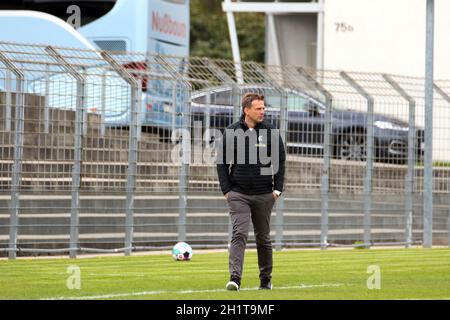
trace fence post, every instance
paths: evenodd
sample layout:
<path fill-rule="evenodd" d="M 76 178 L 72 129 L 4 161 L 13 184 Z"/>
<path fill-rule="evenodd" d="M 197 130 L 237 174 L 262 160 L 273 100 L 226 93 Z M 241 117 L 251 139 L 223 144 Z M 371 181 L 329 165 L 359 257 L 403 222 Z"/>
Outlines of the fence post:
<path fill-rule="evenodd" d="M 191 139 L 188 139 L 190 135 L 186 136 L 185 133 L 190 133 L 190 111 L 181 109 L 180 111 L 183 115 L 183 125 L 182 130 L 181 153 L 182 151 L 179 179 L 179 195 L 178 204 L 179 214 L 178 218 L 177 241 L 186 241 L 187 236 L 186 232 L 187 214 L 187 208 L 188 204 L 187 193 L 189 181 L 189 168 L 191 155 L 190 148 Z M 175 71 L 171 68 L 167 61 L 161 56 L 158 56 L 154 59 L 164 67 L 176 80 L 178 78 L 174 75 Z M 172 107 L 176 110 L 177 106 L 175 105 Z M 176 98 L 173 102 L 177 103 Z M 173 136 L 174 131 L 172 131 Z"/>
<path fill-rule="evenodd" d="M 406 92 L 400 85 L 387 74 L 382 74 L 383 78 L 409 103 L 408 144 L 408 165 L 407 174 L 405 178 L 405 247 L 408 248 L 412 245 L 412 228 L 413 206 L 414 178 L 416 136 L 415 123 L 415 108 L 416 104 L 414 99 L 409 95 Z"/>
<path fill-rule="evenodd" d="M 11 76 L 11 72 L 8 68 L 5 73 L 5 85 L 6 97 L 5 106 L 5 122 L 4 124 L 5 128 L 5 132 L 10 132 L 11 130 L 11 109 L 12 103 Z"/>
<path fill-rule="evenodd" d="M 184 96 L 181 100 L 180 103 L 186 104 L 182 111 L 183 121 L 182 150 L 182 160 L 180 173 L 179 192 L 179 209 L 178 232 L 178 241 L 186 241 L 187 236 L 186 229 L 186 214 L 188 202 L 187 196 L 189 180 L 189 169 L 191 157 L 190 147 L 191 139 L 188 139 L 191 127 L 191 113 L 190 90 L 190 84 L 184 78 L 183 74 L 175 70 L 165 58 L 161 56 L 156 56 L 155 59 L 184 89 Z M 187 133 L 188 137 L 184 134 Z"/>
<path fill-rule="evenodd" d="M 449 211 L 449 216 L 447 222 L 448 238 L 448 246 L 450 249 L 450 208 Z"/>
<path fill-rule="evenodd" d="M 177 104 L 177 84 L 176 82 L 173 86 L 172 91 L 172 102 L 171 127 L 171 132 L 175 132 L 177 123 L 177 112 L 176 108 Z"/>
<path fill-rule="evenodd" d="M 440 96 L 450 105 L 450 97 L 445 91 L 435 84 L 433 84 L 433 87 Z M 449 217 L 447 222 L 448 232 L 448 245 L 450 248 L 450 205 L 449 208 Z M 448 187 L 446 188 L 450 189 L 450 178 L 449 181 L 447 185 Z M 450 190 L 448 190 L 449 194 L 449 204 L 450 202 Z"/>
<path fill-rule="evenodd" d="M 45 91 L 44 112 L 44 133 L 48 134 L 49 133 L 50 123 L 50 118 L 49 120 L 50 114 L 50 108 L 49 104 L 50 104 L 49 100 L 50 94 L 50 86 L 49 88 L 50 80 L 50 67 L 49 63 L 45 63 Z"/>
<path fill-rule="evenodd" d="M 24 87 L 25 76 L 9 59 L 0 52 L 0 59 L 10 72 L 11 71 L 15 74 L 16 78 L 15 114 L 15 133 L 14 156 L 14 161 L 12 169 L 11 186 L 10 219 L 10 227 L 8 255 L 8 259 L 15 259 L 17 250 L 18 218 L 20 207 L 20 189 L 22 166 L 23 144 L 24 116 L 24 105 L 25 101 L 24 96 Z M 11 109 L 10 111 L 10 119 L 11 121 Z"/>
<path fill-rule="evenodd" d="M 138 140 L 138 120 L 137 118 L 139 105 L 139 85 L 133 76 L 129 74 L 127 70 L 118 63 L 105 51 L 101 51 L 100 53 L 103 58 L 123 80 L 131 86 L 130 109 L 129 147 L 128 154 L 127 183 L 126 184 L 126 207 L 124 253 L 126 257 L 132 253 L 133 245 L 134 219 L 134 205 L 136 184 L 137 166 Z"/>
<path fill-rule="evenodd" d="M 373 164 L 374 138 L 374 101 L 373 97 L 362 88 L 354 79 L 349 76 L 346 72 L 342 71 L 340 74 L 342 78 L 346 81 L 361 95 L 367 100 L 367 124 L 366 141 L 367 145 L 366 154 L 366 171 L 364 181 L 364 217 L 363 221 L 364 229 L 364 245 L 367 249 L 370 247 L 371 235 L 371 221 L 372 199 L 372 186 Z"/>
<path fill-rule="evenodd" d="M 101 94 L 100 99 L 101 103 L 100 118 L 100 135 L 103 139 L 105 137 L 106 129 L 105 119 L 106 113 L 106 70 L 103 70 L 101 77 Z"/>
<path fill-rule="evenodd" d="M 191 157 L 191 139 L 187 139 L 183 136 L 182 146 L 183 157 L 182 166 L 181 168 L 179 193 L 180 191 L 179 204 L 180 208 L 178 238 L 179 241 L 187 241 L 186 216 L 188 204 L 188 199 L 189 175 L 189 169 Z M 191 118 L 190 97 L 190 93 L 187 89 L 184 94 L 183 103 L 185 100 L 187 104 L 184 108 L 183 116 L 184 120 L 183 119 L 184 128 L 185 132 L 190 132 L 191 126 Z"/>
<path fill-rule="evenodd" d="M 285 200 L 286 192 L 282 192 L 280 199 L 277 200 L 276 212 L 275 249 L 277 250 L 281 250 L 284 242 L 284 234 L 283 230 L 284 224 L 284 216 Z M 287 151 L 287 128 L 288 130 L 287 123 L 288 119 L 287 104 L 287 95 L 281 90 L 281 100 L 282 102 L 280 108 L 280 134 L 285 146 L 285 151 Z"/>
<path fill-rule="evenodd" d="M 233 86 L 231 91 L 232 93 L 232 99 L 234 108 L 233 111 L 233 123 L 239 121 L 241 116 L 241 108 L 240 104 L 242 96 L 240 92 L 240 89 Z"/>
<path fill-rule="evenodd" d="M 242 65 L 240 61 L 239 62 L 235 62 L 236 74 L 238 85 L 232 87 L 232 96 L 234 109 L 233 114 L 233 123 L 239 121 L 241 117 L 241 103 L 242 95 L 241 88 L 238 86 L 244 84 L 242 68 Z"/>
<path fill-rule="evenodd" d="M 75 120 L 74 162 L 72 172 L 72 188 L 70 228 L 70 245 L 69 250 L 70 258 L 76 258 L 78 249 L 79 235 L 79 208 L 81 176 L 81 163 L 82 143 L 83 127 L 85 96 L 85 78 L 51 46 L 46 46 L 45 51 L 70 74 L 76 80 L 77 84 Z"/>
<path fill-rule="evenodd" d="M 88 111 L 86 106 L 86 109 L 83 109 L 82 116 L 82 136 L 86 136 L 88 133 Z M 85 84 L 88 77 L 87 71 L 85 67 L 82 67 L 82 75 L 84 83 Z M 83 91 L 83 96 L 86 101 L 88 98 L 85 90 L 85 86 L 84 84 Z"/>
<path fill-rule="evenodd" d="M 326 249 L 328 245 L 328 235 L 329 213 L 329 193 L 331 162 L 331 145 L 332 123 L 332 95 L 303 68 L 301 66 L 298 71 L 306 80 L 308 82 L 324 96 L 326 101 L 324 137 L 324 163 L 322 168 L 321 189 L 321 234 L 320 245 L 321 249 Z"/>
<path fill-rule="evenodd" d="M 433 80 L 433 66 L 434 44 L 434 0 L 427 0 L 426 9 L 426 42 L 425 65 L 425 142 L 424 165 L 424 199 L 423 222 L 423 248 L 432 248 L 433 228 Z"/>
<path fill-rule="evenodd" d="M 135 123 L 136 129 L 136 140 L 137 138 L 136 146 L 139 141 L 141 141 L 142 137 L 142 131 L 143 117 L 146 114 L 142 112 L 142 105 L 143 101 L 142 99 L 143 85 L 143 81 L 140 77 L 138 82 L 137 80 L 136 99 L 136 110 L 135 108 L 136 114 L 136 125 Z M 136 160 L 137 162 L 137 157 Z"/>

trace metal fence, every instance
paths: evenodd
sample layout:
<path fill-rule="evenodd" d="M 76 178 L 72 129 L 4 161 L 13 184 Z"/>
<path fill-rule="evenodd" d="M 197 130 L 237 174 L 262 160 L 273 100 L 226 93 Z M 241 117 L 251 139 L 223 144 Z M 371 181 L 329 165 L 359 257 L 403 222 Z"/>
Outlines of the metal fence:
<path fill-rule="evenodd" d="M 250 62 L 236 64 L 231 61 L 196 57 L 154 56 L 136 53 L 94 51 L 0 42 L 0 252 L 14 259 L 19 254 L 68 253 L 73 257 L 82 252 L 123 252 L 127 255 L 136 250 L 164 249 L 181 240 L 189 242 L 194 248 L 227 247 L 230 236 L 228 208 L 218 184 L 215 163 L 216 148 L 222 130 L 241 116 L 240 100 L 246 92 L 255 91 L 265 95 L 266 119 L 280 129 L 287 152 L 285 190 L 273 209 L 272 234 L 276 248 L 300 246 L 369 246 L 385 244 L 406 245 L 421 244 L 424 234 L 432 235 L 434 245 L 449 244 L 450 162 L 450 81 L 436 81 L 434 87 L 434 124 L 432 128 L 424 127 L 424 79 L 394 75 L 323 70 L 309 70 L 295 66 L 271 66 Z M 432 190 L 425 190 L 423 157 L 425 129 L 432 132 L 433 165 Z M 427 191 L 433 194 L 432 231 L 424 229 L 424 196 Z M 250 233 L 250 246 L 255 244 Z"/>

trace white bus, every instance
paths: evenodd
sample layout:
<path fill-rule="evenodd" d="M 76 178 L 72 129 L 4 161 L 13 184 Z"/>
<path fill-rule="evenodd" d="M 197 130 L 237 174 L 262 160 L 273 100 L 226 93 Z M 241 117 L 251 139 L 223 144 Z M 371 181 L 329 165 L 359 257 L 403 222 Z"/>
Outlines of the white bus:
<path fill-rule="evenodd" d="M 91 1 L 29 0 L 2 0 L 0 6 L 0 41 L 7 41 L 27 43 L 38 43 L 60 47 L 70 47 L 86 49 L 100 49 L 115 52 L 136 52 L 147 53 L 149 57 L 159 54 L 184 57 L 189 55 L 189 0 L 95 0 Z M 173 89 L 173 83 L 165 80 L 153 80 L 148 83 L 143 79 L 142 88 L 142 101 L 140 122 L 144 125 L 171 128 L 182 120 L 173 118 L 179 111 L 182 100 Z M 126 124 L 129 119 L 129 106 L 107 107 L 106 123 L 114 125 Z M 145 61 L 130 61 L 126 66 L 130 68 L 145 67 Z M 59 105 L 50 107 L 72 108 L 59 102 Z M 90 107 L 94 110 L 100 110 L 94 102 Z M 79 24 L 75 30 L 71 25 L 78 20 Z M 33 89 L 38 90 L 40 86 L 35 85 Z M 173 107 L 174 100 L 178 102 Z M 183 69 L 182 62 L 179 69 Z"/>
<path fill-rule="evenodd" d="M 78 30 L 81 34 L 101 49 L 113 51 L 147 52 L 149 56 L 158 55 L 171 55 L 181 57 L 189 57 L 189 33 L 190 27 L 189 0 L 116 0 L 114 5 L 107 13 L 95 20 L 81 26 Z M 142 116 L 140 121 L 144 125 L 167 129 L 171 129 L 182 124 L 182 118 L 176 115 L 182 114 L 182 106 L 185 100 L 179 91 L 173 89 L 174 83 L 169 81 L 154 80 L 148 82 L 144 79 L 142 86 L 144 92 Z M 145 67 L 145 61 L 137 61 L 138 62 L 130 65 L 134 68 Z M 154 72 L 164 73 L 156 63 Z M 183 70 L 183 62 L 179 62 L 178 70 Z"/>
<path fill-rule="evenodd" d="M 110 50 L 141 52 L 147 52 L 151 54 L 167 54 L 179 56 L 189 56 L 189 0 L 117 0 L 109 12 L 94 21 L 80 27 L 78 31 L 101 49 Z"/>
<path fill-rule="evenodd" d="M 94 0 L 90 1 L 64 0 L 1 0 L 0 5 L 0 10 L 22 10 L 42 12 L 55 16 L 77 27 L 77 31 L 92 43 L 101 49 L 112 51 L 120 51 L 143 52 L 181 56 L 189 56 L 189 0 Z M 26 36 L 19 31 L 9 29 L 10 36 L 20 39 Z M 58 42 L 64 39 L 53 39 L 47 34 L 42 35 L 47 37 L 47 41 Z M 33 34 L 39 34 L 38 30 Z M 78 20 L 79 26 L 75 25 Z"/>

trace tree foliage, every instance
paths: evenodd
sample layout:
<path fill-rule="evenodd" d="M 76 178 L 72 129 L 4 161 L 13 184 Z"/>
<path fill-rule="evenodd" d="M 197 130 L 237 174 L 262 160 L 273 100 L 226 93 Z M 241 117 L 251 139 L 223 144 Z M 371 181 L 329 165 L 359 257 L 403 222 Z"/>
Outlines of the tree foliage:
<path fill-rule="evenodd" d="M 232 59 L 232 54 L 228 27 L 226 15 L 222 10 L 222 0 L 190 0 L 190 17 L 191 21 L 190 40 L 190 54 L 194 56 L 205 56 L 215 58 L 221 58 Z M 254 13 L 240 13 L 235 15 L 235 19 L 240 49 L 241 59 L 264 62 L 265 48 L 265 18 L 264 14 Z"/>

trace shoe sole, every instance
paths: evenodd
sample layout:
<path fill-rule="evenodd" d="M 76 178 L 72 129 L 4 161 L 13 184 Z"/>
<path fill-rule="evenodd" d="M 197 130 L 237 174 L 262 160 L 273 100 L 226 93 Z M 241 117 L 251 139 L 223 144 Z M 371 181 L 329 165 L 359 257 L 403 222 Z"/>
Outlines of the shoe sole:
<path fill-rule="evenodd" d="M 269 286 L 271 287 L 259 287 L 259 290 L 272 290 L 273 289 L 273 285 Z"/>
<path fill-rule="evenodd" d="M 226 286 L 226 290 L 231 291 L 237 291 L 239 290 L 239 286 L 234 282 L 230 282 L 232 281 L 228 282 Z"/>

